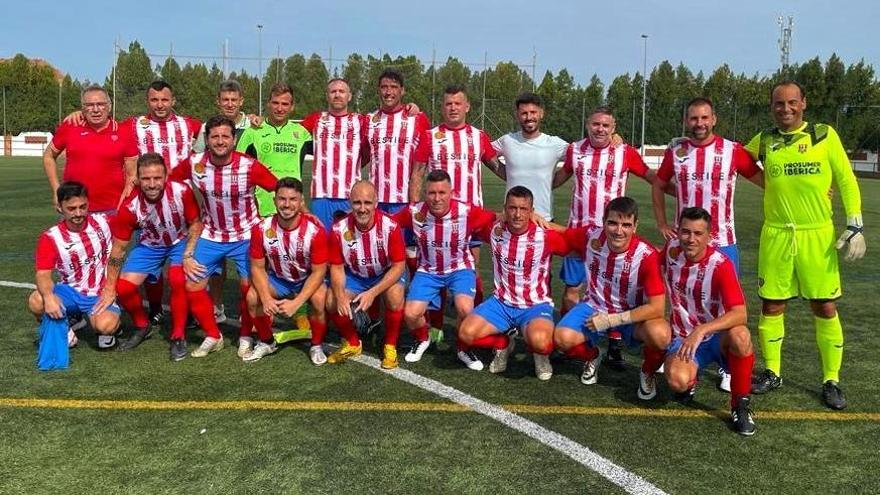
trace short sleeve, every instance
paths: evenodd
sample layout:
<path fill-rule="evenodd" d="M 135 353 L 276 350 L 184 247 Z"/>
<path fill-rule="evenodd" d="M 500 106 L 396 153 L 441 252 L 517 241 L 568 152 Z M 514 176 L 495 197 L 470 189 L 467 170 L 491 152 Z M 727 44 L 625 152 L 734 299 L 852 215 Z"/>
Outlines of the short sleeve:
<path fill-rule="evenodd" d="M 55 133 L 51 141 L 51 145 L 58 151 L 62 151 L 66 148 L 68 144 L 68 140 L 69 132 L 71 126 L 66 123 L 61 123 L 57 128 Z"/>
<path fill-rule="evenodd" d="M 488 134 L 484 131 L 481 130 L 480 133 L 481 145 L 482 153 L 481 160 L 485 162 L 497 157 L 498 155 L 497 151 L 494 148 Z"/>
<path fill-rule="evenodd" d="M 654 251 L 641 262 L 638 276 L 640 285 L 647 297 L 662 295 L 666 292 L 660 268 L 660 256 L 658 252 Z"/>
<path fill-rule="evenodd" d="M 642 157 L 635 149 L 627 145 L 625 145 L 624 160 L 627 170 L 642 178 L 646 177 L 649 170 Z"/>
<path fill-rule="evenodd" d="M 549 230 L 547 232 L 547 237 L 548 247 L 551 253 L 560 256 L 566 256 L 571 250 L 567 241 L 561 233 L 555 231 Z"/>
<path fill-rule="evenodd" d="M 493 224 L 497 216 L 495 212 L 473 205 L 468 213 L 468 228 L 471 232 L 485 230 Z"/>
<path fill-rule="evenodd" d="M 310 254 L 311 256 L 311 262 L 313 265 L 318 264 L 323 264 L 328 262 L 328 238 L 325 230 L 318 225 L 318 232 L 312 241 Z"/>
<path fill-rule="evenodd" d="M 277 179 L 261 162 L 255 162 L 251 168 L 253 184 L 271 192 L 275 190 L 277 183 Z"/>
<path fill-rule="evenodd" d="M 309 115 L 300 123 L 313 137 L 317 122 L 320 116 L 320 112 L 315 112 Z"/>
<path fill-rule="evenodd" d="M 738 143 L 734 144 L 733 157 L 733 164 L 738 174 L 742 175 L 747 178 L 753 177 L 756 173 L 760 172 L 760 168 L 758 167 L 756 162 L 748 152 Z"/>
<path fill-rule="evenodd" d="M 414 153 L 414 162 L 423 163 L 427 163 L 429 160 L 431 152 L 431 141 L 430 130 L 425 130 L 420 137 L 417 147 Z"/>
<path fill-rule="evenodd" d="M 393 229 L 390 235 L 389 242 L 389 258 L 392 263 L 402 262 L 405 261 L 406 256 L 405 249 L 405 244 L 401 228 L 399 225 Z"/>
<path fill-rule="evenodd" d="M 713 279 L 713 283 L 721 297 L 722 304 L 725 310 L 729 310 L 734 307 L 745 304 L 745 298 L 733 265 L 729 260 L 725 259 L 725 261 L 719 266 Z"/>
<path fill-rule="evenodd" d="M 265 252 L 263 244 L 263 236 L 261 224 L 258 224 L 251 228 L 249 251 L 249 256 L 254 259 L 261 259 L 265 258 Z"/>
<path fill-rule="evenodd" d="M 54 242 L 51 239 L 48 234 L 43 233 L 38 240 L 38 241 L 35 253 L 35 267 L 37 271 L 54 270 L 58 256 L 57 249 Z"/>
<path fill-rule="evenodd" d="M 110 225 L 113 237 L 125 241 L 131 240 L 133 231 L 137 229 L 137 219 L 128 207 L 123 207 L 118 212 L 111 220 Z"/>
<path fill-rule="evenodd" d="M 664 153 L 662 161 L 657 173 L 658 178 L 665 182 L 670 182 L 674 174 L 672 155 L 672 149 L 667 148 Z"/>
<path fill-rule="evenodd" d="M 336 231 L 331 231 L 329 236 L 328 253 L 328 263 L 335 265 L 344 265 L 345 263 L 343 256 L 341 239 Z"/>
<path fill-rule="evenodd" d="M 568 145 L 564 153 L 564 158 L 563 169 L 569 173 L 573 173 L 573 161 L 574 143 Z"/>
<path fill-rule="evenodd" d="M 586 249 L 589 229 L 586 227 L 580 227 L 578 228 L 568 228 L 562 234 L 567 243 L 569 250 L 577 254 L 583 259 L 586 255 Z"/>
<path fill-rule="evenodd" d="M 405 228 L 412 228 L 412 216 L 409 205 L 407 205 L 389 217 L 401 226 Z"/>
<path fill-rule="evenodd" d="M 200 217 L 200 209 L 192 189 L 188 185 L 183 193 L 184 217 L 187 222 L 191 223 Z"/>

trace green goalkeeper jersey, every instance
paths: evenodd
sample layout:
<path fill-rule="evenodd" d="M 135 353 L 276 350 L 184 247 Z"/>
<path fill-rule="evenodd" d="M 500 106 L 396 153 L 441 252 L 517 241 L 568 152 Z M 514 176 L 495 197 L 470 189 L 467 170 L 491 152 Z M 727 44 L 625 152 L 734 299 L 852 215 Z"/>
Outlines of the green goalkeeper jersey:
<path fill-rule="evenodd" d="M 243 133 L 236 146 L 236 150 L 247 154 L 255 158 L 267 167 L 277 178 L 290 177 L 301 179 L 302 165 L 306 154 L 310 152 L 311 135 L 302 125 L 290 120 L 280 126 L 275 126 L 266 121 L 260 127 L 248 127 Z M 273 201 L 273 193 L 258 190 L 256 195 L 260 215 L 267 216 L 276 212 Z"/>
<path fill-rule="evenodd" d="M 751 139 L 746 146 L 748 152 L 763 164 L 765 185 L 764 202 L 765 224 L 780 227 L 813 228 L 831 224 L 832 208 L 829 193 L 833 180 L 842 200 L 847 216 L 861 214 L 861 201 L 859 187 L 847 156 L 837 133 L 830 125 L 805 123 L 792 132 L 784 132 L 776 128 L 761 132 Z"/>

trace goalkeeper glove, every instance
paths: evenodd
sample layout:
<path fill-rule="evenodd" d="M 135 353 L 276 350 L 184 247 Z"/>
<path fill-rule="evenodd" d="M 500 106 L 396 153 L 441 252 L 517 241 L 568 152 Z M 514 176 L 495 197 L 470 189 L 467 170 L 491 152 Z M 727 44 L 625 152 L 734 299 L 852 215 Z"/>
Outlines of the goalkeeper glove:
<path fill-rule="evenodd" d="M 863 226 L 862 217 L 860 214 L 847 218 L 847 227 L 837 240 L 835 248 L 839 250 L 846 245 L 849 245 L 845 259 L 848 261 L 854 261 L 862 258 L 866 251 L 866 244 L 863 232 Z"/>

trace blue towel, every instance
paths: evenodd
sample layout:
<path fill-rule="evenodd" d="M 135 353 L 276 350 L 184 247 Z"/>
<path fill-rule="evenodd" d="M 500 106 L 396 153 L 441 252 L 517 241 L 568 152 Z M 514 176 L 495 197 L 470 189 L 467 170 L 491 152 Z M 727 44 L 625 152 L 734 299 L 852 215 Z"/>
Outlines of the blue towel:
<path fill-rule="evenodd" d="M 53 319 L 44 314 L 39 329 L 39 334 L 40 340 L 36 362 L 39 369 L 43 371 L 67 369 L 69 365 L 68 330 L 68 323 L 66 318 L 58 319 Z"/>

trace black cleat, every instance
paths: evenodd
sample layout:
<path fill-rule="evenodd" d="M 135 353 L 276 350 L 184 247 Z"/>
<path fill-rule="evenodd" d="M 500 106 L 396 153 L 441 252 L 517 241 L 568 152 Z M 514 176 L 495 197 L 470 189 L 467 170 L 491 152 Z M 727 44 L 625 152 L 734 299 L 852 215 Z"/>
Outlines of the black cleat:
<path fill-rule="evenodd" d="M 615 371 L 625 371 L 625 362 L 622 353 L 622 341 L 619 339 L 609 339 L 607 355 L 605 359 L 606 366 Z"/>
<path fill-rule="evenodd" d="M 190 314 L 187 319 L 186 323 L 185 328 L 190 330 L 195 329 L 199 327 L 198 323 L 194 317 Z"/>
<path fill-rule="evenodd" d="M 159 310 L 160 311 L 152 312 L 149 316 L 149 322 L 150 326 L 161 327 L 164 320 L 164 315 L 163 311 Z"/>
<path fill-rule="evenodd" d="M 188 354 L 187 347 L 185 339 L 176 339 L 171 341 L 170 350 L 170 360 L 173 362 L 178 362 L 186 358 Z"/>
<path fill-rule="evenodd" d="M 137 329 L 129 338 L 119 343 L 118 348 L 119 351 L 126 351 L 131 350 L 138 346 L 152 335 L 153 326 L 148 326 L 150 327 Z"/>
<path fill-rule="evenodd" d="M 769 369 L 765 369 L 761 374 L 752 381 L 751 392 L 755 394 L 762 394 L 767 393 L 780 387 L 782 383 L 782 379 Z"/>
<path fill-rule="evenodd" d="M 838 383 L 832 380 L 828 380 L 823 384 L 822 391 L 822 399 L 826 406 L 835 410 L 841 410 L 845 409 L 847 404 L 845 396 Z"/>
<path fill-rule="evenodd" d="M 749 436 L 754 435 L 756 428 L 755 424 L 752 418 L 752 414 L 750 408 L 750 399 L 747 395 L 746 397 L 741 397 L 737 402 L 735 407 L 731 409 L 731 417 L 733 429 L 738 433 L 745 436 Z"/>

